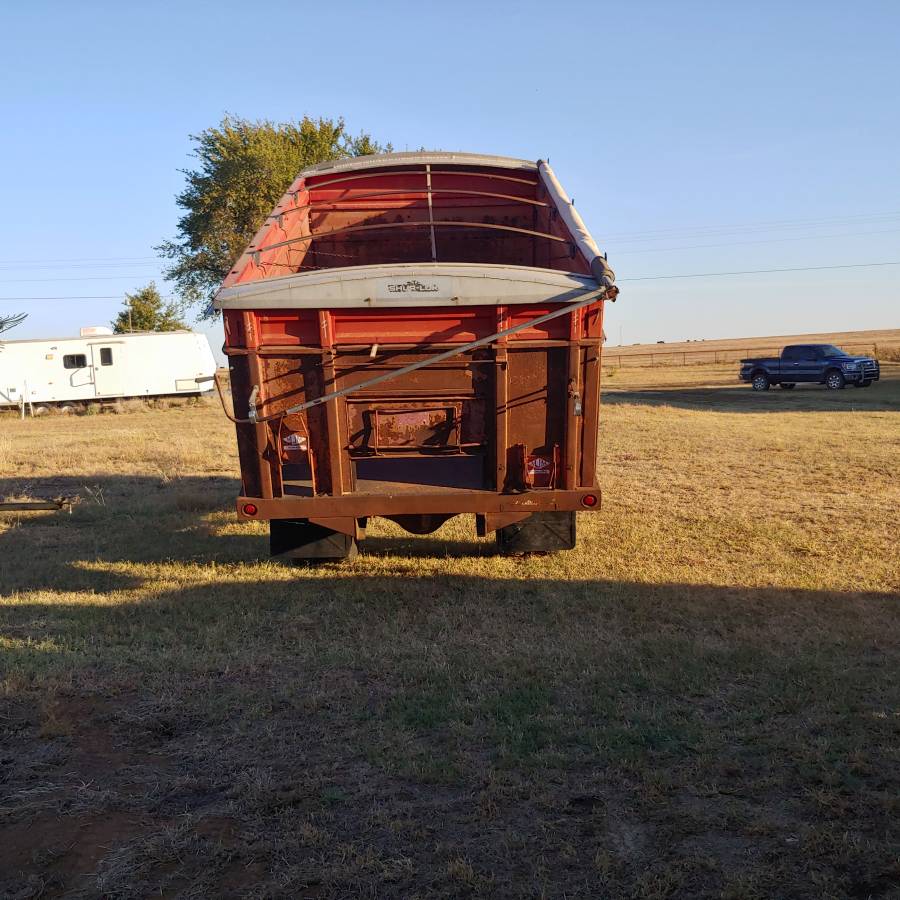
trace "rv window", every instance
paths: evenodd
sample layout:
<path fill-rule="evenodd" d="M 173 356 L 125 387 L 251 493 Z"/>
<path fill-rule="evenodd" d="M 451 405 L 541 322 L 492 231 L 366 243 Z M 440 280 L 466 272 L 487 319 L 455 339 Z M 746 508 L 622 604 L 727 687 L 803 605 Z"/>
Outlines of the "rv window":
<path fill-rule="evenodd" d="M 111 348 L 100 348 L 100 358 L 101 366 L 109 366 L 113 364 L 113 357 Z"/>
<path fill-rule="evenodd" d="M 63 356 L 63 364 L 66 369 L 74 369 L 86 367 L 87 363 L 85 354 L 71 354 Z"/>

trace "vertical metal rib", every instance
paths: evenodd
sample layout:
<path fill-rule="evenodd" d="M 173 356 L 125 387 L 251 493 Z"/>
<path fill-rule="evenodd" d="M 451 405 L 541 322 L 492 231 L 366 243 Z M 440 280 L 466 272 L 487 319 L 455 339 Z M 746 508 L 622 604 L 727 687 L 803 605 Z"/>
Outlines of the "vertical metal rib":
<path fill-rule="evenodd" d="M 431 243 L 432 259 L 433 263 L 437 261 L 436 242 L 433 211 L 432 196 L 431 168 L 430 164 L 426 164 L 425 170 L 426 172 L 426 182 L 429 214 Z"/>

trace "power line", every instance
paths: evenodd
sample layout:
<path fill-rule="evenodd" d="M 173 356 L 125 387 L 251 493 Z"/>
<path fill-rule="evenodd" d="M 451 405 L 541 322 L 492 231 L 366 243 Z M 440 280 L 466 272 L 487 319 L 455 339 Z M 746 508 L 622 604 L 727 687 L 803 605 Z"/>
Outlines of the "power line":
<path fill-rule="evenodd" d="M 604 234 L 604 240 L 612 239 L 630 243 L 642 240 L 662 240 L 670 238 L 674 235 L 715 236 L 716 234 L 743 233 L 750 231 L 824 227 L 839 225 L 860 225 L 868 222 L 879 223 L 900 218 L 900 211 L 853 216 L 789 220 L 726 225 L 715 225 L 658 229 L 642 231 L 611 233 Z"/>
<path fill-rule="evenodd" d="M 797 272 L 878 267 L 900 265 L 900 261 L 879 261 L 881 262 L 794 267 L 786 267 L 725 272 L 715 272 L 650 275 L 619 278 L 619 282 L 628 281 L 721 277 L 790 272 Z M 0 297 L 0 301 L 8 302 L 83 300 L 122 300 L 122 295 L 83 295 L 81 296 L 9 297 Z"/>
<path fill-rule="evenodd" d="M 31 263 L 24 265 L 6 265 L 0 264 L 0 271 L 6 272 L 27 271 L 77 271 L 86 269 L 91 270 L 111 270 L 141 268 L 160 268 L 161 262 L 149 262 L 134 261 L 130 262 L 118 263 L 53 264 Z"/>
<path fill-rule="evenodd" d="M 124 293 L 113 295 L 90 295 L 68 296 L 17 297 L 0 297 L 0 302 L 50 301 L 111 300 L 124 300 Z M 163 297 L 167 300 L 173 298 Z"/>
<path fill-rule="evenodd" d="M 678 274 L 647 275 L 619 278 L 618 282 L 633 281 L 737 276 L 789 272 L 799 272 L 891 266 L 900 265 L 900 260 L 864 263 L 775 268 L 723 272 L 713 272 Z M 57 301 L 84 300 L 124 300 L 123 294 L 111 295 L 25 297 L 0 297 L 0 302 Z M 173 297 L 164 297 L 166 301 Z"/>
<path fill-rule="evenodd" d="M 801 219 L 772 220 L 746 223 L 703 225 L 687 227 L 666 228 L 604 234 L 604 240 L 628 243 L 669 239 L 673 236 L 699 237 L 733 233 L 740 234 L 756 230 L 771 230 L 822 227 L 841 225 L 857 225 L 869 222 L 877 223 L 900 218 L 900 210 L 887 212 Z M 147 262 L 159 262 L 163 256 L 85 256 L 65 258 L 22 258 L 0 259 L 0 269 L 21 267 L 46 268 L 118 267 Z"/>
<path fill-rule="evenodd" d="M 666 252 L 685 250 L 715 248 L 736 246 L 799 241 L 824 240 L 847 237 L 892 234 L 898 233 L 899 229 L 859 232 L 845 232 L 841 234 L 797 236 L 748 241 L 733 241 L 724 243 L 670 247 L 655 247 L 626 250 L 614 250 L 614 256 Z"/>
<path fill-rule="evenodd" d="M 725 272 L 716 272 L 681 274 L 652 275 L 621 278 L 616 281 L 628 281 L 674 279 L 681 279 L 749 275 L 788 272 L 795 272 L 873 267 L 900 265 L 900 261 L 886 261 L 881 262 L 800 267 L 776 268 Z"/>
<path fill-rule="evenodd" d="M 691 228 L 679 227 L 604 234 L 604 242 L 628 244 L 654 242 L 681 238 L 685 239 L 732 235 L 740 236 L 760 231 L 884 223 L 900 218 L 900 210 L 887 212 L 802 219 L 788 219 L 734 224 L 702 225 Z M 162 257 L 157 256 L 85 256 L 65 258 L 13 259 L 0 259 L 0 272 L 19 268 L 40 269 L 123 268 L 155 265 L 159 269 L 164 261 Z M 647 248 L 643 250 L 619 250 L 616 255 L 723 247 L 741 244 L 771 243 L 786 241 L 835 237 L 837 235 L 811 235 L 808 237 L 782 237 L 756 241 L 744 241 L 669 248 Z M 6 279 L 0 281 L 77 280 L 95 280 L 86 278 L 35 279 Z M 887 231 L 860 232 L 861 235 L 893 233 L 894 229 Z M 127 276 L 121 278 L 141 278 L 147 275 Z M 97 276 L 97 278 L 111 278 L 114 276 Z M 702 273 L 704 277 L 716 273 Z"/>
<path fill-rule="evenodd" d="M 686 250 L 715 248 L 811 240 L 824 240 L 847 237 L 893 234 L 899 232 L 900 228 L 883 230 L 855 232 L 843 232 L 838 234 L 799 236 L 788 236 L 746 241 L 731 241 L 720 243 L 666 247 L 650 247 L 639 249 L 618 249 L 614 251 L 614 256 L 681 251 Z M 139 274 L 121 275 L 98 274 L 89 276 L 85 275 L 38 278 L 24 278 L 0 279 L 0 283 L 50 282 L 55 281 L 130 280 L 142 279 L 156 273 L 162 277 L 162 268 L 157 257 L 136 257 L 135 260 L 143 259 L 156 260 L 155 264 L 148 262 L 138 264 L 153 267 L 151 271 Z M 88 264 L 33 263 L 28 267 L 38 270 L 100 268 L 125 268 L 132 267 L 132 263 L 98 263 Z M 0 262 L 0 272 L 14 271 L 25 266 L 6 265 Z M 607 241 L 615 243 L 614 239 L 607 236 Z M 650 238 L 656 240 L 665 238 Z"/>
<path fill-rule="evenodd" d="M 39 265 L 43 264 L 52 265 L 72 264 L 118 262 L 134 262 L 161 259 L 157 256 L 113 256 L 111 257 L 87 257 L 65 258 L 48 258 L 44 257 L 36 259 L 0 259 L 0 265 Z"/>
<path fill-rule="evenodd" d="M 0 283 L 53 282 L 67 282 L 84 281 L 107 280 L 128 280 L 147 279 L 149 272 L 144 274 L 83 276 L 66 277 L 31 278 L 9 279 L 0 279 Z"/>

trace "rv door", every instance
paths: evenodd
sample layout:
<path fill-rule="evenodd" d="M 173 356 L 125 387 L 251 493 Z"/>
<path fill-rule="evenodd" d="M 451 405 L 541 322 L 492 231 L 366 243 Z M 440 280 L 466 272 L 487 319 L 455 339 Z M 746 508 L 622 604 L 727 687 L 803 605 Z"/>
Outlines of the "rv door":
<path fill-rule="evenodd" d="M 94 374 L 95 393 L 97 397 L 105 397 L 122 396 L 124 392 L 122 376 L 122 354 L 125 346 L 119 342 L 112 344 L 91 344 Z"/>

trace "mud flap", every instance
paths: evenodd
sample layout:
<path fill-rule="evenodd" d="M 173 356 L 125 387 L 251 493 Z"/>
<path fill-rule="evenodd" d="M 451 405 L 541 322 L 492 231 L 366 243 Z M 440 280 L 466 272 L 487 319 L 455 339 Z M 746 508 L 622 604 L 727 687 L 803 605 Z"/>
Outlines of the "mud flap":
<path fill-rule="evenodd" d="M 500 554 L 508 555 L 535 552 L 552 552 L 574 549 L 576 542 L 575 512 L 540 512 L 533 514 L 526 519 L 496 530 L 497 549 Z"/>
<path fill-rule="evenodd" d="M 285 561 L 300 560 L 314 561 L 341 560 L 355 557 L 357 553 L 357 543 L 353 537 L 305 520 L 271 520 L 270 525 L 270 555 L 274 558 Z"/>

